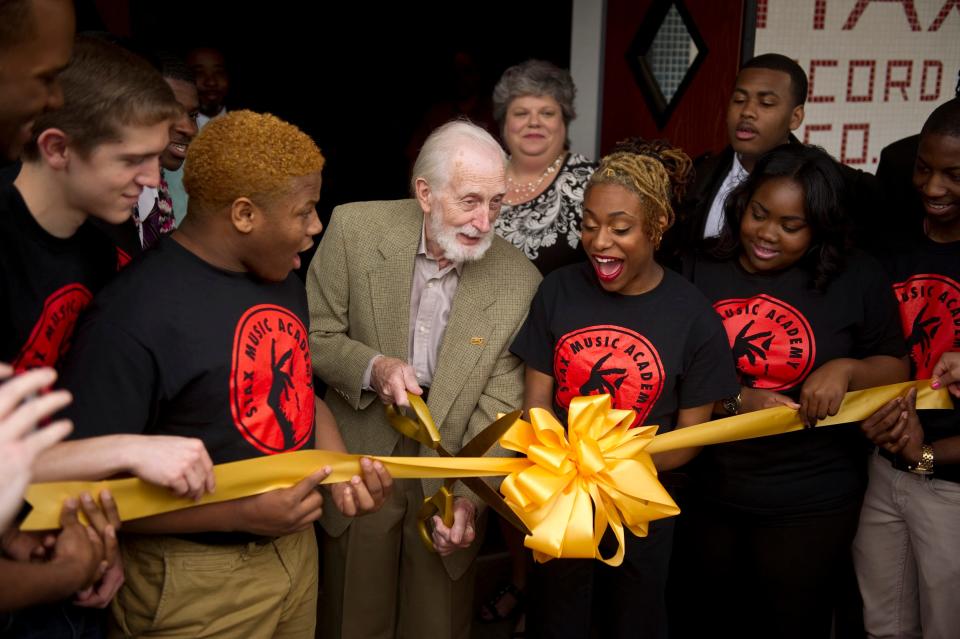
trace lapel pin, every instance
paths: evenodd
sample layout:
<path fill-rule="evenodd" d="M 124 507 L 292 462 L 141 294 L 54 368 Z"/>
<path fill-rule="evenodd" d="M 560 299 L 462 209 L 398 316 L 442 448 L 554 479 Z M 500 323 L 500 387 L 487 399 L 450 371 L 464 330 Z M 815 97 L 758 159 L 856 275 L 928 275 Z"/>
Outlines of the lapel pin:
<path fill-rule="evenodd" d="M 484 338 L 482 337 L 472 337 L 470 341 L 471 345 L 479 346 L 483 346 L 484 342 Z"/>

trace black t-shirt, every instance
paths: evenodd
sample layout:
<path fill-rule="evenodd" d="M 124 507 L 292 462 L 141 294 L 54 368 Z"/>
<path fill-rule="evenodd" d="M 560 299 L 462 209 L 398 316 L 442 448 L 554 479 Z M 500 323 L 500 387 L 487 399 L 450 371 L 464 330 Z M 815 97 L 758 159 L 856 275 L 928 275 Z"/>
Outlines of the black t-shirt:
<path fill-rule="evenodd" d="M 223 271 L 208 264 L 170 238 L 163 238 L 154 250 L 148 251 L 121 273 L 96 298 L 78 328 L 74 346 L 64 363 L 62 381 L 76 398 L 66 414 L 75 421 L 74 438 L 120 433 L 141 433 L 194 437 L 202 439 L 215 464 L 299 449 L 313 447 L 314 397 L 306 325 L 308 316 L 305 291 L 295 275 L 280 283 L 263 283 L 243 273 Z"/>
<path fill-rule="evenodd" d="M 885 262 L 894 283 L 893 288 L 900 314 L 901 325 L 910 355 L 913 379 L 926 379 L 931 376 L 932 370 L 943 353 L 960 351 L 960 242 L 938 243 L 921 236 L 907 244 L 902 251 L 890 256 Z M 960 435 L 960 404 L 955 400 L 954 410 L 919 411 L 924 430 L 925 442 L 931 443 L 943 438 Z M 936 477 L 960 482 L 960 465 L 945 465 L 937 464 L 935 470 Z"/>
<path fill-rule="evenodd" d="M 120 224 L 110 224 L 101 220 L 90 220 L 95 227 L 114 243 L 119 267 L 124 267 L 134 258 L 143 252 L 138 229 L 132 217 Z"/>
<path fill-rule="evenodd" d="M 880 265 L 867 255 L 856 253 L 848 257 L 846 267 L 822 293 L 810 287 L 810 275 L 798 267 L 771 274 L 750 274 L 735 259 L 722 262 L 700 259 L 688 263 L 685 271 L 707 296 L 724 323 L 742 385 L 769 390 L 797 398 L 808 375 L 825 363 L 838 358 L 862 358 L 878 355 L 902 357 L 905 353 L 894 304 L 887 293 L 889 284 Z M 867 443 L 854 424 L 807 430 L 705 448 L 699 461 L 702 489 L 708 501 L 762 517 L 790 519 L 842 509 L 860 497 L 864 486 Z"/>
<path fill-rule="evenodd" d="M 87 222 L 71 238 L 58 238 L 46 232 L 31 215 L 18 190 L 12 184 L 0 187 L 0 305 L 4 310 L 0 320 L 0 361 L 11 362 L 18 371 L 40 366 L 56 366 L 69 347 L 79 315 L 116 271 L 116 253 L 110 241 Z"/>
<path fill-rule="evenodd" d="M 590 264 L 585 262 L 558 269 L 543 280 L 532 303 L 530 313 L 511 348 L 527 365 L 555 379 L 554 411 L 563 422 L 572 397 L 610 393 L 615 408 L 636 410 L 636 424 L 659 425 L 661 433 L 674 429 L 678 409 L 698 407 L 737 394 L 738 387 L 724 331 L 703 295 L 676 273 L 666 270 L 660 285 L 642 295 L 621 295 L 603 291 Z"/>

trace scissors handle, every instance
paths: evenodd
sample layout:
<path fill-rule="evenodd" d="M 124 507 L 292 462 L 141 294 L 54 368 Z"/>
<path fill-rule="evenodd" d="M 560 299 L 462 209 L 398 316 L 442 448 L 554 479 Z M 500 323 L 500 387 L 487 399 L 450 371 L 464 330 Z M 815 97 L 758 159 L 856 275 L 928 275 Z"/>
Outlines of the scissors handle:
<path fill-rule="evenodd" d="M 400 433 L 432 449 L 436 449 L 440 445 L 441 438 L 431 415 L 425 403 L 421 397 L 407 393 L 408 400 L 416 421 L 401 412 L 400 408 L 394 405 L 386 405 L 386 417 L 391 426 Z"/>
<path fill-rule="evenodd" d="M 440 515 L 445 526 L 450 527 L 454 524 L 454 496 L 445 483 L 435 494 L 425 500 L 418 513 L 418 526 L 422 541 L 430 551 L 437 552 L 429 529 L 428 523 L 434 515 Z"/>

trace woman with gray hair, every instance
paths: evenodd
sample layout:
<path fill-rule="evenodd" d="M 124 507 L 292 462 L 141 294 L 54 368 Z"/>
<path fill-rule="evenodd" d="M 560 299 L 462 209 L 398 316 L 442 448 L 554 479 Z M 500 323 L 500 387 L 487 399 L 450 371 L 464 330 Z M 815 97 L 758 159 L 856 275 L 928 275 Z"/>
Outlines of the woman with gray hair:
<path fill-rule="evenodd" d="M 522 250 L 544 275 L 557 268 L 584 259 L 579 247 L 584 187 L 596 166 L 582 155 L 570 152 L 566 129 L 575 116 L 574 101 L 576 90 L 569 72 L 545 61 L 529 60 L 506 69 L 494 89 L 494 116 L 500 126 L 501 136 L 510 156 L 507 171 L 507 192 L 500 215 L 495 223 L 495 232 Z"/>

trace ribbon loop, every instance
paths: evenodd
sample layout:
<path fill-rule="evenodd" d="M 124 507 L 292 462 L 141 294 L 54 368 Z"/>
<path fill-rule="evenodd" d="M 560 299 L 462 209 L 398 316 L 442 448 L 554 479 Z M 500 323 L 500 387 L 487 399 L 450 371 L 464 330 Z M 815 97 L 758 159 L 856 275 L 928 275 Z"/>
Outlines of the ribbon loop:
<path fill-rule="evenodd" d="M 549 411 L 530 409 L 530 423 L 519 421 L 508 435 L 510 444 L 526 455 L 530 468 L 512 473 L 501 487 L 507 502 L 528 524 L 532 532 L 525 540 L 525 545 L 534 550 L 535 560 L 542 562 L 555 557 L 595 558 L 614 566 L 622 563 L 624 552 L 624 522 L 634 534 L 646 535 L 645 522 L 670 516 L 680 511 L 658 481 L 655 466 L 644 448 L 654 439 L 655 428 L 629 428 L 634 418 L 634 412 L 612 409 L 609 394 L 574 398 L 569 407 L 566 437 L 561 426 Z M 602 556 L 599 546 L 607 527 L 612 529 L 617 542 L 617 549 L 609 559 Z"/>
<path fill-rule="evenodd" d="M 416 421 L 401 412 L 400 408 L 394 405 L 387 405 L 385 410 L 388 421 L 392 427 L 403 435 L 415 440 L 431 449 L 436 450 L 440 444 L 441 438 L 429 410 L 421 397 L 407 393 L 408 400 L 416 418 Z"/>
<path fill-rule="evenodd" d="M 433 552 L 437 552 L 428 525 L 429 520 L 435 515 L 439 514 L 445 526 L 449 528 L 454 524 L 454 516 L 453 495 L 445 484 L 433 496 L 426 498 L 418 513 L 418 527 L 421 539 L 428 549 Z"/>

